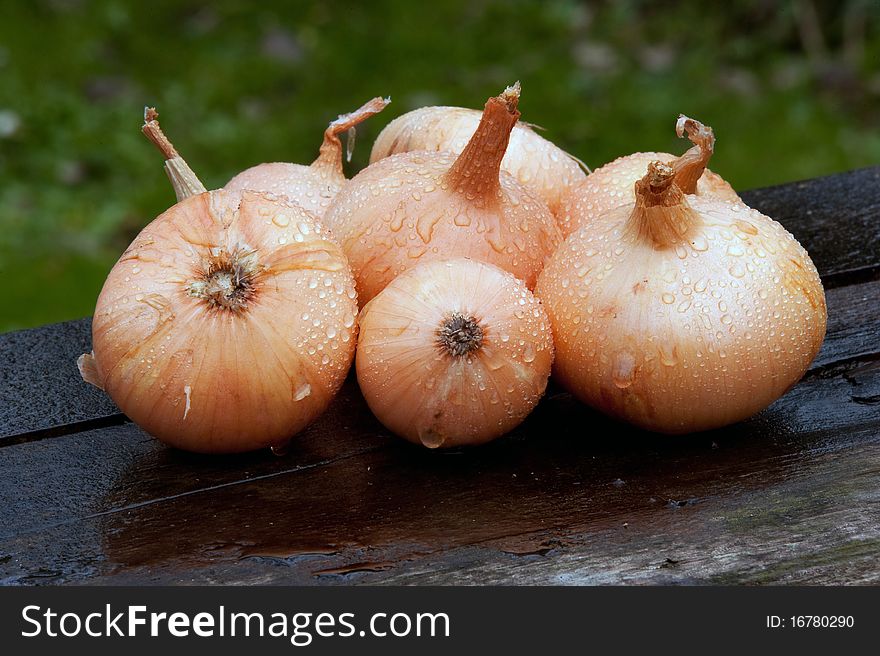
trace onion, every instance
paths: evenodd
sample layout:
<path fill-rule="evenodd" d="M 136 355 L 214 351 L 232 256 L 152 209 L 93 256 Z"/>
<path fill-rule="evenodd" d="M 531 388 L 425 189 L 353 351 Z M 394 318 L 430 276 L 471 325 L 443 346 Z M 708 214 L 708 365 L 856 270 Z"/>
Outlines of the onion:
<path fill-rule="evenodd" d="M 684 193 L 732 201 L 740 200 L 733 188 L 719 176 L 706 168 L 714 150 L 715 138 L 712 129 L 693 119 L 680 115 L 676 124 L 676 132 L 679 137 L 686 135 L 694 145 L 688 151 L 678 158 L 669 153 L 641 152 L 621 157 L 593 171 L 585 180 L 570 188 L 561 201 L 557 217 L 558 224 L 565 237 L 591 222 L 600 214 L 609 209 L 634 202 L 634 183 L 642 177 L 651 161 L 674 161 L 672 165 L 676 171 L 676 184 Z"/>
<path fill-rule="evenodd" d="M 359 385 L 372 411 L 387 428 L 410 441 L 432 448 L 484 443 L 506 433 L 519 424 L 539 401 L 546 387 L 553 357 L 553 345 L 547 317 L 539 302 L 522 282 L 495 266 L 467 259 L 458 258 L 421 263 L 398 277 L 362 309 L 356 363 Z"/>
<path fill-rule="evenodd" d="M 325 410 L 349 371 L 355 346 L 357 304 L 351 273 L 342 251 L 310 213 L 286 199 L 255 192 L 217 190 L 188 196 L 146 226 L 112 269 L 99 296 L 92 325 L 93 353 L 81 356 L 78 362 L 83 378 L 105 390 L 125 414 L 151 434 L 170 445 L 196 452 L 239 452 L 271 446 L 278 448 Z M 177 154 L 169 160 L 172 177 L 189 168 Z M 165 135 L 150 129 L 146 130 L 161 142 Z M 193 173 L 190 187 L 200 186 Z"/>
<path fill-rule="evenodd" d="M 461 154 L 474 134 L 481 120 L 483 112 L 466 108 L 442 106 L 431 106 L 413 110 L 395 119 L 384 128 L 373 145 L 370 161 L 374 163 L 393 154 L 420 150 L 445 151 Z M 584 180 L 589 169 L 582 162 L 534 132 L 529 124 L 516 123 L 511 132 L 510 142 L 500 167 L 542 198 L 555 215 L 558 210 L 562 199 L 570 187 Z"/>
<path fill-rule="evenodd" d="M 480 125 L 459 157 L 451 153 L 419 151 L 399 154 L 378 161 L 357 174 L 337 196 L 325 216 L 326 222 L 340 241 L 353 269 L 361 302 L 368 302 L 395 277 L 421 260 L 463 256 L 494 264 L 512 273 L 532 288 L 545 260 L 555 249 L 561 238 L 553 217 L 545 203 L 500 168 L 510 134 L 518 118 L 519 84 L 488 100 Z"/>
<path fill-rule="evenodd" d="M 751 416 L 778 398 L 803 375 L 822 343 L 826 324 L 826 304 L 819 276 L 807 253 L 780 224 L 739 202 L 727 202 L 698 195 L 684 195 L 675 183 L 675 168 L 659 163 L 650 164 L 647 175 L 636 184 L 636 203 L 609 210 L 569 237 L 554 255 L 541 275 L 536 291 L 551 319 L 557 352 L 554 374 L 562 385 L 590 406 L 652 431 L 682 433 L 719 427 Z"/>
<path fill-rule="evenodd" d="M 390 103 L 390 99 L 378 97 L 371 100 L 354 112 L 340 116 L 330 124 L 325 133 L 318 158 L 309 166 L 279 162 L 260 164 L 245 170 L 233 177 L 224 187 L 230 190 L 248 190 L 264 191 L 286 196 L 317 216 L 322 217 L 333 198 L 347 181 L 343 172 L 342 147 L 338 134 L 349 132 L 349 156 L 352 148 L 355 127 L 367 118 L 381 111 Z"/>

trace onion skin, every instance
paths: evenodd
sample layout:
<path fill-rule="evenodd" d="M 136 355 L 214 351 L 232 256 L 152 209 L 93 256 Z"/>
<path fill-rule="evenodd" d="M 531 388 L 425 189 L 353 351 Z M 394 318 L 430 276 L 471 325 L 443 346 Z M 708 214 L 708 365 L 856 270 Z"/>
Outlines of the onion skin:
<path fill-rule="evenodd" d="M 597 409 L 648 430 L 672 434 L 706 430 L 741 421 L 771 404 L 801 378 L 821 346 L 826 326 L 825 296 L 819 276 L 807 253 L 780 224 L 741 203 L 720 201 L 697 195 L 683 195 L 676 185 L 668 185 L 672 170 L 657 163 L 641 183 L 638 202 L 603 213 L 565 240 L 542 273 L 536 290 L 551 320 L 557 352 L 553 376 L 579 399 Z"/>
<path fill-rule="evenodd" d="M 460 154 L 476 131 L 482 115 L 481 111 L 457 107 L 433 106 L 414 110 L 395 119 L 384 128 L 374 143 L 370 159 L 371 164 L 394 154 L 419 150 L 444 151 Z M 562 199 L 571 187 L 586 179 L 585 166 L 551 142 L 537 134 L 526 124 L 518 123 L 511 132 L 509 146 L 502 161 L 501 168 L 542 198 L 555 216 L 559 210 Z"/>
<path fill-rule="evenodd" d="M 360 301 L 365 304 L 398 275 L 418 262 L 462 256 L 494 264 L 512 273 L 532 288 L 545 261 L 562 240 L 553 216 L 543 201 L 509 175 L 499 170 L 509 134 L 519 115 L 516 106 L 519 90 L 515 86 L 498 97 L 489 99 L 481 126 L 461 155 L 420 151 L 395 155 L 378 161 L 357 174 L 334 200 L 324 219 L 340 242 L 354 271 Z"/>
<path fill-rule="evenodd" d="M 482 444 L 511 430 L 527 416 L 544 394 L 553 358 L 553 343 L 546 314 L 533 294 L 511 275 L 492 265 L 461 258 L 421 263 L 395 279 L 362 310 L 356 362 L 357 380 L 372 411 L 388 429 L 410 441 L 431 448 Z M 475 319 L 480 331 L 479 347 L 455 356 L 439 340 L 438 329 L 454 314 Z"/>
<path fill-rule="evenodd" d="M 325 133 L 319 156 L 311 165 L 277 162 L 260 164 L 245 170 L 233 177 L 223 188 L 230 190 L 247 190 L 263 191 L 289 198 L 320 218 L 324 215 L 332 200 L 347 182 L 343 169 L 342 156 L 343 149 L 338 135 L 353 128 L 369 117 L 381 111 L 390 103 L 390 99 L 378 97 L 371 100 L 356 111 L 341 116 L 330 124 Z"/>
<path fill-rule="evenodd" d="M 680 157 L 664 152 L 640 152 L 621 157 L 595 170 L 583 181 L 569 188 L 561 200 L 556 216 L 562 235 L 566 237 L 590 223 L 603 212 L 635 201 L 633 186 L 645 173 L 649 164 L 655 161 L 674 162 L 680 167 L 678 185 L 686 193 L 720 200 L 741 201 L 734 190 L 721 176 L 705 168 L 714 150 L 714 136 L 709 127 L 681 115 L 677 124 L 678 136 L 688 135 L 695 145 Z"/>
<path fill-rule="evenodd" d="M 144 228 L 111 271 L 99 297 L 93 321 L 93 356 L 82 356 L 80 366 L 134 422 L 167 444 L 186 450 L 207 453 L 230 453 L 283 445 L 327 407 L 349 370 L 355 348 L 357 304 L 351 274 L 341 250 L 311 215 L 296 204 L 254 192 L 229 192 L 221 190 L 195 195 L 173 206 Z M 234 264 L 238 282 L 233 295 L 209 296 L 203 281 L 232 281 L 219 275 Z"/>

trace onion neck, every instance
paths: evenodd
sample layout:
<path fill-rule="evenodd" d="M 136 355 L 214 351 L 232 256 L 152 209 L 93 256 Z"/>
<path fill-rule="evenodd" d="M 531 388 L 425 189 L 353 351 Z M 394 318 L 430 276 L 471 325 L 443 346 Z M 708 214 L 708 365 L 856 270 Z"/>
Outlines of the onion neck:
<path fill-rule="evenodd" d="M 331 175 L 344 179 L 342 156 L 342 144 L 338 135 L 344 132 L 349 132 L 347 152 L 347 158 L 350 159 L 354 144 L 355 127 L 366 119 L 380 112 L 391 102 L 389 98 L 376 97 L 369 101 L 358 109 L 350 113 L 341 115 L 329 125 L 325 132 L 318 158 L 313 162 L 312 167 L 323 169 Z"/>
<path fill-rule="evenodd" d="M 517 108 L 520 94 L 520 85 L 519 81 L 496 97 L 490 98 L 487 102 L 478 127 L 463 151 L 446 174 L 447 183 L 455 190 L 479 198 L 494 196 L 500 184 L 499 178 L 501 163 L 507 149 L 511 132 L 520 117 L 520 113 Z"/>
<path fill-rule="evenodd" d="M 654 161 L 649 165 L 647 174 L 635 184 L 636 204 L 626 224 L 625 232 L 637 240 L 659 249 L 669 248 L 685 242 L 702 223 L 700 216 L 688 204 L 684 194 L 675 181 L 676 174 L 673 166 Z"/>
<path fill-rule="evenodd" d="M 208 191 L 204 185 L 182 157 L 178 153 L 171 142 L 165 135 L 158 122 L 158 113 L 155 108 L 146 107 L 144 114 L 144 124 L 142 128 L 143 133 L 159 150 L 165 158 L 165 170 L 174 189 L 178 202 L 186 198 Z"/>
<path fill-rule="evenodd" d="M 715 137 L 712 128 L 681 114 L 676 122 L 676 132 L 679 137 L 687 136 L 694 145 L 682 155 L 671 163 L 675 173 L 675 184 L 686 194 L 692 194 L 696 193 L 697 184 L 714 152 Z"/>

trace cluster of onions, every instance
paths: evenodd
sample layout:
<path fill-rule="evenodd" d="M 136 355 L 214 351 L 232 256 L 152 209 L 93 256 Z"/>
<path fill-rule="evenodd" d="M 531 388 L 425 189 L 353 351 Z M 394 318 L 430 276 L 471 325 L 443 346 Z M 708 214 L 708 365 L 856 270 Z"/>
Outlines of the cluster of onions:
<path fill-rule="evenodd" d="M 381 159 L 356 175 L 337 196 L 324 218 L 340 243 L 353 269 L 361 304 L 368 302 L 396 277 L 419 262 L 455 256 L 467 257 L 499 266 L 533 288 L 544 263 L 562 240 L 554 218 L 544 201 L 500 168 L 513 130 L 517 123 L 520 88 L 518 83 L 487 102 L 478 127 L 460 155 L 444 151 L 411 151 Z"/>
<path fill-rule="evenodd" d="M 356 375 L 367 404 L 386 427 L 410 441 L 432 448 L 479 444 L 499 437 L 521 423 L 543 396 L 551 371 L 570 392 L 599 410 L 654 432 L 679 433 L 709 429 L 741 420 L 767 406 L 798 380 L 818 351 L 824 335 L 827 311 L 820 279 L 807 253 L 778 223 L 743 204 L 729 184 L 706 168 L 716 143 L 711 128 L 681 115 L 675 130 L 694 144 L 682 156 L 647 151 L 620 158 L 585 177 L 577 161 L 518 122 L 519 82 L 487 102 L 482 113 L 451 107 L 426 107 L 393 120 L 376 141 L 369 166 L 347 182 L 343 173 L 341 135 L 388 104 L 380 97 L 329 124 L 318 159 L 310 166 L 267 163 L 237 174 L 223 189 L 209 192 L 163 134 L 154 110 L 148 110 L 143 131 L 161 151 L 179 202 L 146 227 L 114 266 L 98 299 L 93 326 L 94 351 L 78 360 L 84 379 L 102 387 L 133 420 L 167 443 L 198 452 L 234 452 L 266 447 L 278 448 L 327 408 L 356 357 Z"/>
<path fill-rule="evenodd" d="M 724 201 L 712 194 L 686 194 L 676 182 L 680 173 L 674 163 L 652 162 L 635 186 L 635 202 L 602 213 L 579 216 L 582 227 L 565 240 L 542 273 L 536 290 L 551 319 L 557 352 L 554 375 L 563 386 L 589 405 L 651 431 L 681 433 L 715 428 L 744 419 L 769 405 L 801 377 L 821 346 L 826 324 L 825 298 L 819 276 L 807 253 L 781 225 L 738 201 Z"/>
<path fill-rule="evenodd" d="M 493 265 L 462 258 L 424 262 L 398 276 L 365 306 L 361 313 L 356 365 L 358 382 L 372 411 L 386 427 L 408 440 L 432 448 L 482 443 L 498 437 L 519 424 L 543 396 L 553 360 L 553 346 L 548 319 L 540 303 L 519 279 Z"/>
<path fill-rule="evenodd" d="M 501 168 L 513 135 L 525 133 L 542 142 L 548 158 L 559 159 L 558 149 L 518 125 L 519 83 L 490 98 L 459 152 L 437 149 L 400 152 L 374 162 L 348 182 L 324 215 L 350 261 L 362 304 L 356 374 L 362 391 L 373 412 L 389 429 L 409 440 L 433 448 L 483 443 L 504 434 L 522 421 L 544 393 L 553 356 L 552 337 L 546 315 L 531 291 L 544 264 L 562 239 L 554 218 L 543 197 Z M 439 144 L 432 134 L 422 133 L 429 143 Z M 530 149 L 537 141 L 520 138 Z M 445 121 L 438 122 L 440 131 L 448 130 Z"/>
<path fill-rule="evenodd" d="M 104 389 L 124 413 L 150 433 L 172 446 L 196 452 L 238 452 L 267 447 L 279 448 L 326 409 L 350 369 L 355 347 L 357 304 L 352 275 L 341 249 L 309 211 L 287 198 L 252 191 L 206 190 L 158 128 L 155 111 L 148 110 L 144 131 L 167 155 L 166 169 L 181 200 L 145 227 L 111 270 L 98 299 L 92 326 L 93 352 L 80 357 L 78 364 L 84 379 Z"/>

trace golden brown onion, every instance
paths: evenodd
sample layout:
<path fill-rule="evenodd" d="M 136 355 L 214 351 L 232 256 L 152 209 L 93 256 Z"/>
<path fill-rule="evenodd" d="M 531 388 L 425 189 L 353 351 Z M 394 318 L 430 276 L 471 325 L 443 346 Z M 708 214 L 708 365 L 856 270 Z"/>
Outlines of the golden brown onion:
<path fill-rule="evenodd" d="M 553 357 L 553 344 L 545 311 L 524 284 L 495 266 L 460 258 L 421 263 L 395 279 L 362 310 L 356 365 L 359 384 L 369 406 L 384 425 L 407 440 L 433 448 L 485 443 L 513 429 L 526 417 L 544 393 Z"/>
<path fill-rule="evenodd" d="M 354 271 L 361 304 L 366 303 L 398 275 L 420 261 L 463 256 L 491 263 L 509 271 L 532 288 L 547 257 L 554 251 L 560 240 L 560 234 L 552 215 L 544 202 L 500 168 L 511 130 L 519 117 L 518 107 L 519 85 L 488 101 L 480 126 L 461 154 L 419 151 L 399 154 L 378 161 L 357 174 L 337 196 L 324 218 L 341 243 Z"/>
<path fill-rule="evenodd" d="M 224 187 L 229 190 L 242 190 L 246 189 L 269 192 L 288 197 L 319 217 L 323 216 L 331 201 L 347 181 L 343 171 L 342 145 L 338 135 L 348 131 L 352 135 L 355 127 L 367 118 L 381 111 L 390 103 L 390 99 L 378 97 L 371 100 L 354 112 L 340 116 L 330 124 L 325 133 L 319 156 L 311 165 L 277 162 L 260 164 L 245 170 L 233 177 Z"/>
<path fill-rule="evenodd" d="M 395 119 L 384 128 L 373 145 L 370 161 L 374 163 L 393 154 L 422 150 L 451 152 L 457 155 L 464 151 L 480 123 L 483 111 L 458 107 L 432 106 L 413 110 Z M 501 163 L 501 168 L 542 198 L 554 214 L 558 211 L 561 200 L 569 188 L 585 179 L 585 165 L 546 139 L 536 134 L 528 124 L 516 123 L 511 132 L 509 145 Z"/>
<path fill-rule="evenodd" d="M 649 163 L 656 161 L 672 162 L 676 172 L 676 183 L 684 193 L 722 200 L 740 200 L 731 186 L 718 175 L 705 168 L 714 151 L 715 138 L 712 129 L 693 119 L 680 115 L 676 125 L 676 131 L 679 137 L 686 135 L 694 145 L 678 158 L 669 153 L 641 152 L 621 157 L 593 171 L 585 180 L 570 188 L 561 200 L 557 220 L 564 237 L 589 224 L 599 215 L 609 209 L 634 202 L 633 185 L 644 175 Z"/>
<path fill-rule="evenodd" d="M 110 272 L 99 297 L 92 326 L 93 351 L 77 361 L 84 379 L 106 390 L 122 411 L 147 431 L 170 445 L 196 452 L 239 452 L 270 446 L 279 447 L 326 409 L 348 372 L 355 348 L 357 302 L 351 274 L 343 253 L 310 212 L 285 199 L 251 191 L 235 192 L 221 190 L 190 195 L 151 222 L 136 238 Z M 173 179 L 188 166 L 177 155 L 169 159 Z"/>
<path fill-rule="evenodd" d="M 674 182 L 675 169 L 657 162 L 636 186 L 636 203 L 609 210 L 569 237 L 554 255 L 541 275 L 536 291 L 551 320 L 557 352 L 554 374 L 569 391 L 595 408 L 649 430 L 675 434 L 710 429 L 739 421 L 766 407 L 800 379 L 821 346 L 826 326 L 825 298 L 819 276 L 807 253 L 780 224 L 739 202 L 728 202 L 697 195 L 684 195 Z"/>

